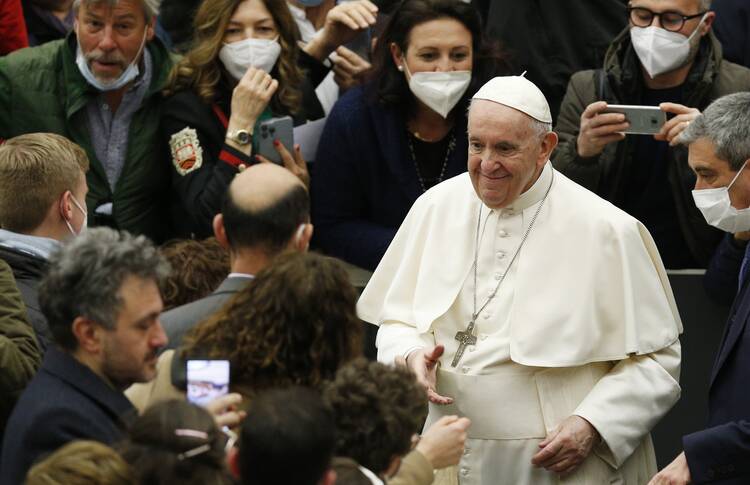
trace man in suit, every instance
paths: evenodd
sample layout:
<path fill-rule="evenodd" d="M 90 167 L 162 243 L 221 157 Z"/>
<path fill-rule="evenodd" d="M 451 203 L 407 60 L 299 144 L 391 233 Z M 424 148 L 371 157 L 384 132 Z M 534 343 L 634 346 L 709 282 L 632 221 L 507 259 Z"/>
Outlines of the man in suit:
<path fill-rule="evenodd" d="M 0 463 L 0 485 L 23 483 L 27 471 L 37 459 L 70 441 L 84 439 L 111 444 L 121 439 L 128 419 L 136 411 L 122 391 L 135 382 L 147 382 L 155 376 L 158 349 L 167 342 L 159 320 L 162 304 L 158 283 L 167 275 L 168 265 L 145 237 L 136 237 L 101 227 L 81 234 L 51 256 L 49 269 L 39 288 L 40 305 L 48 321 L 56 344 L 48 349 L 39 371 L 21 396 L 7 425 Z"/>
<path fill-rule="evenodd" d="M 306 189 L 300 180 L 286 169 L 274 164 L 258 164 L 236 175 L 228 190 L 221 212 L 215 216 L 213 223 L 215 238 L 230 251 L 230 274 L 211 295 L 191 303 L 170 310 L 162 315 L 162 322 L 169 338 L 168 348 L 179 348 L 184 335 L 198 323 L 217 310 L 258 272 L 269 265 L 276 256 L 286 251 L 306 251 L 314 228 L 309 222 L 309 197 Z"/>
<path fill-rule="evenodd" d="M 727 485 L 745 484 L 750 482 L 750 394 L 747 389 L 750 378 L 750 329 L 747 322 L 750 318 L 750 286 L 747 281 L 750 268 L 750 251 L 746 250 L 740 273 L 740 289 L 735 299 L 712 372 L 708 400 L 709 407 L 708 428 L 683 436 L 684 451 L 669 465 L 652 479 L 650 485 L 701 483 L 715 482 Z M 728 233 L 735 233 L 750 230 L 750 119 L 750 92 L 727 95 L 715 101 L 685 129 L 679 141 L 689 146 L 689 164 L 697 177 L 693 198 L 708 223 Z"/>

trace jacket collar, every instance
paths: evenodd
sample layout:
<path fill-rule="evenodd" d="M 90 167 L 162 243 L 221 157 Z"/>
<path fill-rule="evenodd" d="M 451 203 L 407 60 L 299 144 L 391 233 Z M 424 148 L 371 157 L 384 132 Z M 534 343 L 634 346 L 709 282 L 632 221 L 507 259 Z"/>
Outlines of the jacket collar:
<path fill-rule="evenodd" d="M 219 286 L 213 293 L 214 295 L 219 294 L 224 294 L 229 293 L 231 294 L 236 293 L 249 284 L 252 278 L 242 277 L 227 277 Z"/>
<path fill-rule="evenodd" d="M 134 412 L 134 408 L 123 392 L 113 388 L 105 382 L 88 367 L 78 361 L 70 354 L 61 350 L 54 346 L 49 346 L 40 369 L 58 378 L 79 391 L 91 400 L 96 402 L 114 416 L 119 417 Z"/>

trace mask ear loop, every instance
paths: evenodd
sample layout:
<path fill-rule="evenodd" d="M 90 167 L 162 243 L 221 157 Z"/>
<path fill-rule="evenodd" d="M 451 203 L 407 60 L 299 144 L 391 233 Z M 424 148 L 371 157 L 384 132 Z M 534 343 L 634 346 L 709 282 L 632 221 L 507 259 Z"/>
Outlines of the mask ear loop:
<path fill-rule="evenodd" d="M 746 160 L 738 171 L 730 183 L 727 187 L 727 190 L 729 190 L 738 178 L 741 173 L 746 166 L 749 160 Z"/>

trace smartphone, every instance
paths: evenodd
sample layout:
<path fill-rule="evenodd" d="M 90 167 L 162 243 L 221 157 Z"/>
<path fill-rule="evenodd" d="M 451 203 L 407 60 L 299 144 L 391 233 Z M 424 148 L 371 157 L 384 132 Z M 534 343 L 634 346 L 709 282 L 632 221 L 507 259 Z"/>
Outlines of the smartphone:
<path fill-rule="evenodd" d="M 187 398 L 189 402 L 202 406 L 229 392 L 230 370 L 230 364 L 228 360 L 187 360 Z"/>
<path fill-rule="evenodd" d="M 283 165 L 281 157 L 274 145 L 274 140 L 279 140 L 292 156 L 293 152 L 294 138 L 293 133 L 293 119 L 289 116 L 283 116 L 285 117 L 273 118 L 263 121 L 259 126 L 259 133 L 258 154 L 277 164 Z"/>
<path fill-rule="evenodd" d="M 608 105 L 604 113 L 621 113 L 625 115 L 626 119 L 631 125 L 624 133 L 629 134 L 643 134 L 652 135 L 658 133 L 666 121 L 666 113 L 657 106 L 619 105 Z"/>

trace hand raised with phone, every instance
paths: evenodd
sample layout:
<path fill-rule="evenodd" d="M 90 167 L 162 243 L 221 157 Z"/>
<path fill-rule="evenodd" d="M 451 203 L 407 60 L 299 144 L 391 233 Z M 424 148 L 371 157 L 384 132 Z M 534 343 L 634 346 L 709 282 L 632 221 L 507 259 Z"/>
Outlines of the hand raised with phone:
<path fill-rule="evenodd" d="M 250 67 L 243 76 L 233 91 L 231 102 L 231 116 L 229 122 L 228 131 L 239 129 L 251 130 L 278 88 L 278 81 L 274 79 L 267 73 L 260 69 Z"/>

